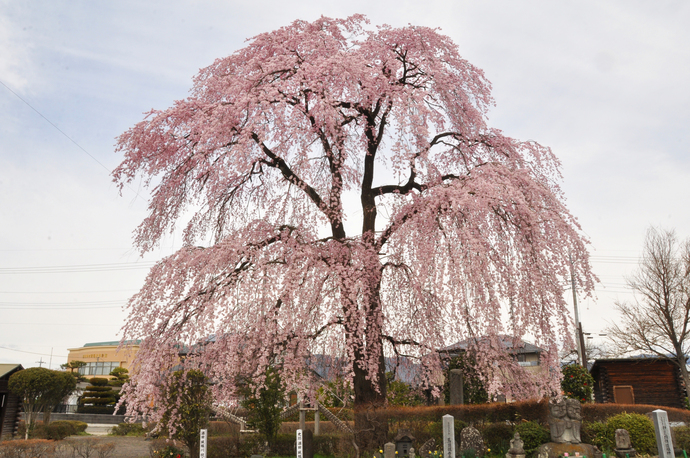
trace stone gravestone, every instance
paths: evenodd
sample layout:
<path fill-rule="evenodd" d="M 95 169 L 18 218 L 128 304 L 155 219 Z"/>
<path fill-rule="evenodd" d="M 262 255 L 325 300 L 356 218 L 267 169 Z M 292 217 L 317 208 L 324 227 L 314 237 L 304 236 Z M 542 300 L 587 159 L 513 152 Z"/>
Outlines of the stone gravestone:
<path fill-rule="evenodd" d="M 460 405 L 464 404 L 463 378 L 462 369 L 452 369 L 450 372 L 449 383 L 450 401 L 450 405 Z"/>
<path fill-rule="evenodd" d="M 670 427 L 667 412 L 659 409 L 651 412 L 652 419 L 654 423 L 659 458 L 674 458 L 674 451 Z"/>
<path fill-rule="evenodd" d="M 425 457 L 430 454 L 434 452 L 436 446 L 434 437 L 428 440 L 420 447 L 419 454 L 420 454 L 420 458 Z"/>
<path fill-rule="evenodd" d="M 519 435 L 516 431 L 512 440 L 510 440 L 510 448 L 506 454 L 506 458 L 525 458 L 526 454 L 525 455 L 524 444 Z"/>
<path fill-rule="evenodd" d="M 455 458 L 455 444 L 454 417 L 450 415 L 445 415 L 442 417 L 443 433 L 443 446 L 444 458 Z"/>
<path fill-rule="evenodd" d="M 623 429 L 616 429 L 615 434 L 615 441 L 616 447 L 614 450 L 618 458 L 626 458 L 626 455 L 631 458 L 636 456 L 636 450 L 632 447 L 630 438 L 628 430 Z"/>
<path fill-rule="evenodd" d="M 394 443 L 389 442 L 384 445 L 384 453 L 383 458 L 395 458 L 395 452 L 396 452 Z"/>
<path fill-rule="evenodd" d="M 486 451 L 486 448 L 480 432 L 475 428 L 470 426 L 462 429 L 460 436 L 460 451 L 462 455 L 469 450 L 474 450 L 475 457 L 483 457 Z"/>

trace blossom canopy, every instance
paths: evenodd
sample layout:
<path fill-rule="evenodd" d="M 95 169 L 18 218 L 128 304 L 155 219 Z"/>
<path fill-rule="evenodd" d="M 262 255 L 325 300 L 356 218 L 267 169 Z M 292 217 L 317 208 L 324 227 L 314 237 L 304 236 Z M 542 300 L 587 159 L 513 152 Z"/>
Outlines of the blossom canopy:
<path fill-rule="evenodd" d="M 130 300 L 124 339 L 143 339 L 137 359 L 140 370 L 127 390 L 128 409 L 149 414 L 158 374 L 175 364 L 181 344 L 204 348 L 190 353 L 183 364 L 202 368 L 214 381 L 215 399 L 232 399 L 237 377 L 264 374 L 267 366 L 279 367 L 287 386 L 309 389 L 308 355 L 323 354 L 338 357 L 354 387 L 356 405 L 385 401 L 384 356 L 407 356 L 426 368 L 421 384 L 438 387 L 439 356 L 436 350 L 458 340 L 474 339 L 478 369 L 489 390 L 521 398 L 558 390 L 558 370 L 529 375 L 503 351 L 498 335 L 531 336 L 546 350 L 541 363 L 557 369 L 557 342 L 568 334 L 569 317 L 562 292 L 572 261 L 582 290 L 593 289 L 586 245 L 576 221 L 564 205 L 558 161 L 548 147 L 513 139 L 487 125 L 487 112 L 493 101 L 485 74 L 460 56 L 456 44 L 436 30 L 418 26 L 372 28 L 362 15 L 343 19 L 321 18 L 313 22 L 301 21 L 251 39 L 247 46 L 199 71 L 189 97 L 162 111 L 154 111 L 119 138 L 118 147 L 125 157 L 113 176 L 121 187 L 140 176 L 153 188 L 147 217 L 135 232 L 135 244 L 145 253 L 184 221 L 184 248 L 159 262 L 151 271 L 141 291 Z"/>

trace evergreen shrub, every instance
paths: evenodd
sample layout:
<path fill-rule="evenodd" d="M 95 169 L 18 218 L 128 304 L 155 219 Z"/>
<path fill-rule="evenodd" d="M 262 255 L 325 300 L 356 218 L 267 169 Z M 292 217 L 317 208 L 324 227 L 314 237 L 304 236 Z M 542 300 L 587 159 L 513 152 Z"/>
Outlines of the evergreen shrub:
<path fill-rule="evenodd" d="M 515 432 L 519 433 L 520 437 L 524 444 L 523 446 L 527 456 L 531 456 L 539 446 L 550 441 L 550 431 L 545 427 L 534 421 L 526 421 L 518 423 L 515 427 Z"/>
<path fill-rule="evenodd" d="M 571 364 L 564 366 L 562 370 L 563 378 L 561 382 L 561 387 L 565 395 L 569 398 L 576 399 L 582 403 L 586 403 L 591 402 L 593 390 L 594 380 L 587 369 L 580 365 L 576 364 Z"/>
<path fill-rule="evenodd" d="M 581 438 L 583 442 L 597 446 L 602 451 L 609 453 L 613 450 L 613 445 L 614 445 L 607 435 L 607 428 L 605 422 L 597 421 L 592 422 L 582 421 Z"/>
<path fill-rule="evenodd" d="M 676 447 L 686 451 L 686 452 L 690 452 L 690 426 L 683 426 L 679 427 L 673 428 L 673 431 L 676 443 Z"/>
<path fill-rule="evenodd" d="M 512 424 L 505 422 L 496 422 L 482 425 L 478 428 L 484 439 L 486 447 L 497 453 L 501 451 L 501 455 L 508 451 L 510 447 L 510 441 L 513 437 L 514 433 L 514 428 Z"/>
<path fill-rule="evenodd" d="M 118 436 L 146 436 L 147 431 L 141 423 L 128 423 L 124 422 L 120 423 L 112 428 L 110 434 Z"/>
<path fill-rule="evenodd" d="M 606 423 L 606 433 L 612 444 L 615 444 L 615 429 L 624 429 L 628 431 L 631 439 L 632 446 L 639 454 L 648 454 L 655 455 L 657 450 L 654 426 L 652 420 L 645 415 L 634 413 L 621 413 L 608 419 Z"/>

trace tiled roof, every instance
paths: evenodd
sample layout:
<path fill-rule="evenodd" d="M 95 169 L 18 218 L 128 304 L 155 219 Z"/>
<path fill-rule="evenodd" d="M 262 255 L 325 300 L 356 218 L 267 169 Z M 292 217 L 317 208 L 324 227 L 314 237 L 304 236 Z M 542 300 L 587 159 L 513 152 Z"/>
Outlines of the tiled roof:
<path fill-rule="evenodd" d="M 545 350 L 530 343 L 504 335 L 499 335 L 498 338 L 501 345 L 510 353 L 540 353 L 545 351 Z M 444 352 L 451 353 L 461 351 L 466 351 L 473 340 L 471 339 L 466 339 L 439 350 L 439 352 Z M 484 341 L 490 338 L 485 336 L 479 338 L 480 341 Z"/>

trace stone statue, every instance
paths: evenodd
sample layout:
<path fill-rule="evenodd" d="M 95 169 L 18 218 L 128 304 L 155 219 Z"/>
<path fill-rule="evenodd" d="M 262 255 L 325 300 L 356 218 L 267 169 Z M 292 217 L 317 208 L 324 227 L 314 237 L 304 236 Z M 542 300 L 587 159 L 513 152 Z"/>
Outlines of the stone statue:
<path fill-rule="evenodd" d="M 552 399 L 549 403 L 549 423 L 552 443 L 560 443 L 579 444 L 581 441 L 580 437 L 581 423 L 582 419 L 580 413 L 581 408 L 580 402 L 574 399 Z"/>
<path fill-rule="evenodd" d="M 616 447 L 614 451 L 617 456 L 621 458 L 626 458 L 626 454 L 629 457 L 635 457 L 637 454 L 636 450 L 632 447 L 630 436 L 628 431 L 624 429 L 615 429 L 615 441 Z"/>
<path fill-rule="evenodd" d="M 557 458 L 565 456 L 575 457 L 602 458 L 602 454 L 595 446 L 581 443 L 580 435 L 582 418 L 581 413 L 581 403 L 576 399 L 567 399 L 561 398 L 549 400 L 549 416 L 548 420 L 551 434 L 551 442 L 541 445 L 535 452 L 535 458 Z M 507 455 L 506 458 L 518 458 Z"/>
<path fill-rule="evenodd" d="M 525 458 L 525 452 L 524 447 L 523 449 L 524 444 L 519 435 L 520 434 L 516 432 L 513 439 L 510 442 L 510 448 L 506 455 L 506 458 Z"/>
<path fill-rule="evenodd" d="M 567 422 L 567 430 L 569 429 L 571 435 L 570 439 L 570 443 L 579 444 L 581 441 L 581 435 L 580 437 L 582 419 L 581 412 L 581 404 L 579 400 L 567 398 L 566 400 Z"/>

